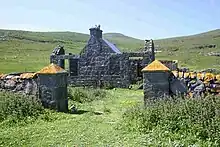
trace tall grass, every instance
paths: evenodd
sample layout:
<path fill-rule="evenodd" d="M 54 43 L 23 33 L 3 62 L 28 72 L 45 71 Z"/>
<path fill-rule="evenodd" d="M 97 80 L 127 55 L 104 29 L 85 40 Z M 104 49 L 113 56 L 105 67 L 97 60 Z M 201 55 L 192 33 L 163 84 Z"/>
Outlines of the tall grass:
<path fill-rule="evenodd" d="M 151 104 L 147 104 L 146 108 L 136 106 L 126 111 L 123 116 L 123 123 L 121 123 L 123 129 L 125 129 L 130 132 L 130 131 L 139 132 L 146 135 L 146 144 L 149 145 L 153 142 L 154 145 L 159 143 L 159 145 L 164 143 L 164 145 L 173 145 L 178 141 L 180 146 L 182 144 L 189 146 L 194 144 L 211 145 L 219 146 L 220 144 L 220 99 L 215 97 L 208 97 L 204 99 L 190 99 L 182 100 L 184 99 L 168 100 L 161 100 Z M 150 136 L 153 134 L 152 139 Z M 167 144 L 170 142 L 172 144 Z"/>
<path fill-rule="evenodd" d="M 15 94 L 7 92 L 0 92 L 0 123 L 3 123 L 0 125 L 4 126 L 9 127 L 7 126 L 12 126 L 18 123 L 18 125 L 20 124 L 24 124 L 35 121 L 35 120 L 40 119 L 44 121 L 52 121 L 56 119 L 52 114 L 53 112 L 52 110 L 48 110 L 44 109 L 39 99 L 35 98 L 35 97 L 19 95 L 20 94 Z"/>
<path fill-rule="evenodd" d="M 44 110 L 39 100 L 33 97 L 22 96 L 17 94 L 13 94 L 4 92 L 1 92 L 0 95 L 0 121 L 2 121 L 10 117 L 14 119 L 20 120 L 25 118 L 28 117 L 38 117 Z"/>
<path fill-rule="evenodd" d="M 103 99 L 107 97 L 107 92 L 105 90 L 101 89 L 97 89 L 81 88 L 68 88 L 68 97 L 69 99 L 80 103 L 91 102 L 95 100 L 98 100 Z"/>

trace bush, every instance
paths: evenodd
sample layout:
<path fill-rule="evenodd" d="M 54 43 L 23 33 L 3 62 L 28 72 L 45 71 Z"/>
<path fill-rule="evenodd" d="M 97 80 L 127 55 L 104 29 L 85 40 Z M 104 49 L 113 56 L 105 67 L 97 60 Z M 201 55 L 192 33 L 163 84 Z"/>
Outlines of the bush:
<path fill-rule="evenodd" d="M 90 102 L 95 100 L 99 100 L 105 98 L 106 98 L 107 94 L 105 90 L 99 89 L 92 89 L 76 88 L 68 88 L 68 98 L 74 101 L 81 103 Z"/>
<path fill-rule="evenodd" d="M 208 97 L 204 99 L 189 99 L 185 100 L 181 99 L 171 100 L 161 100 L 156 102 L 152 104 L 148 104 L 146 108 L 142 108 L 138 106 L 136 106 L 128 110 L 124 113 L 123 118 L 122 128 L 127 129 L 130 131 L 137 131 L 146 134 L 152 133 L 153 132 L 163 132 L 162 135 L 165 139 L 173 141 L 178 140 L 182 141 L 188 137 L 187 143 L 193 144 L 196 142 L 200 141 L 204 143 L 210 142 L 214 145 L 220 145 L 220 99 L 215 97 Z M 156 133 L 157 136 L 160 133 Z M 156 139 L 160 138 L 161 140 L 161 136 Z"/>
<path fill-rule="evenodd" d="M 35 98 L 31 97 L 23 96 L 17 94 L 13 94 L 4 92 L 0 92 L 0 122 L 2 122 L 4 120 L 9 118 L 15 121 L 24 120 L 29 117 L 33 118 L 37 118 L 39 115 L 44 113 L 44 110 L 39 100 Z"/>

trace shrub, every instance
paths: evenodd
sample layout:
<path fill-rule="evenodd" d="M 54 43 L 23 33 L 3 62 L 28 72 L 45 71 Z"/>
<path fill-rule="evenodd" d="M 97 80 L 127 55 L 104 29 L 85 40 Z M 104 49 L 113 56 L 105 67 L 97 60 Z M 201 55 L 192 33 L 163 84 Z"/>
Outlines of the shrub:
<path fill-rule="evenodd" d="M 204 99 L 188 99 L 184 100 L 179 98 L 174 100 L 160 100 L 156 102 L 147 105 L 145 109 L 139 106 L 135 106 L 126 111 L 123 116 L 123 123 L 121 124 L 123 129 L 127 129 L 130 131 L 137 131 L 145 134 L 149 134 L 149 132 L 154 132 L 156 131 L 165 133 L 166 135 L 163 134 L 166 139 L 174 141 L 175 140 L 180 140 L 190 137 L 188 136 L 193 136 L 188 141 L 189 144 L 191 140 L 192 145 L 197 140 L 204 142 L 210 142 L 216 145 L 220 145 L 220 138 L 219 140 L 220 132 L 220 99 L 215 97 L 208 97 Z"/>
<path fill-rule="evenodd" d="M 95 100 L 99 100 L 105 98 L 106 98 L 107 94 L 105 90 L 99 89 L 89 89 L 85 88 L 87 89 L 81 88 L 68 88 L 68 98 L 74 101 L 81 103 L 90 102 Z"/>
<path fill-rule="evenodd" d="M 23 120 L 29 117 L 33 118 L 37 118 L 39 115 L 44 113 L 44 110 L 39 100 L 33 97 L 28 96 L 22 96 L 17 94 L 13 94 L 4 92 L 0 92 L 0 122 L 8 118 L 9 118 L 16 121 L 21 120 Z"/>

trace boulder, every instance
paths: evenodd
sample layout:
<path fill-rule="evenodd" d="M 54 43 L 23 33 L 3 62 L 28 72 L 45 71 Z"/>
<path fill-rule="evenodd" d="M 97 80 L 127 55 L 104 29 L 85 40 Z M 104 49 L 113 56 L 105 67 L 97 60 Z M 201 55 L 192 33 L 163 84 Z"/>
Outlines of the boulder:
<path fill-rule="evenodd" d="M 176 95 L 181 94 L 183 94 L 187 92 L 187 87 L 184 81 L 179 79 L 176 79 L 171 82 L 170 83 L 170 89 L 172 93 Z"/>
<path fill-rule="evenodd" d="M 28 80 L 25 87 L 25 94 L 30 95 L 32 93 L 33 89 L 33 84 L 31 80 Z"/>
<path fill-rule="evenodd" d="M 4 89 L 5 83 L 4 81 L 0 79 L 0 89 Z"/>
<path fill-rule="evenodd" d="M 16 86 L 16 82 L 14 80 L 8 79 L 10 80 L 7 80 L 5 84 L 5 88 L 8 89 L 13 90 Z"/>
<path fill-rule="evenodd" d="M 15 92 L 22 91 L 24 89 L 23 84 L 24 83 L 17 83 L 15 89 L 14 90 Z"/>

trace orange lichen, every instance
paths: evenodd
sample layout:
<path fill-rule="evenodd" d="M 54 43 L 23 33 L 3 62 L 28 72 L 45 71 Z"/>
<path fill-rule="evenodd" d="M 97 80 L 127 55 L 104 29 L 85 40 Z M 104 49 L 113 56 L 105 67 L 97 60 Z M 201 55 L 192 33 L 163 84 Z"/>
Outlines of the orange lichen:
<path fill-rule="evenodd" d="M 216 75 L 217 82 L 218 81 L 220 81 L 220 74 Z"/>
<path fill-rule="evenodd" d="M 178 71 L 172 71 L 173 75 L 176 77 L 178 77 L 179 76 Z"/>
<path fill-rule="evenodd" d="M 183 72 L 179 72 L 178 74 L 180 75 L 178 76 L 182 78 L 184 74 Z"/>
<path fill-rule="evenodd" d="M 161 61 L 156 60 L 154 61 L 148 65 L 144 68 L 143 67 L 142 72 L 147 71 L 170 71 L 170 69 L 160 62 Z"/>
<path fill-rule="evenodd" d="M 53 74 L 58 73 L 65 72 L 65 70 L 57 65 L 52 63 L 53 64 L 49 64 L 51 65 L 45 67 L 39 71 L 35 73 L 40 74 L 38 73 L 45 74 L 43 73 L 48 74 Z"/>
<path fill-rule="evenodd" d="M 23 79 L 29 79 L 34 77 L 35 73 L 24 73 L 20 75 L 20 78 Z"/>
<path fill-rule="evenodd" d="M 203 80 L 208 81 L 213 80 L 215 76 L 213 75 L 215 74 L 210 73 L 206 73 L 205 75 L 205 79 Z"/>
<path fill-rule="evenodd" d="M 189 77 L 189 73 L 187 72 L 184 73 L 184 78 L 188 78 Z"/>
<path fill-rule="evenodd" d="M 204 78 L 204 74 L 203 74 L 200 72 L 197 73 L 197 78 L 201 80 Z"/>
<path fill-rule="evenodd" d="M 197 76 L 198 75 L 194 72 L 190 72 L 189 74 L 190 78 L 196 78 Z"/>
<path fill-rule="evenodd" d="M 0 79 L 4 79 L 7 75 L 8 74 L 1 74 L 0 77 Z"/>

